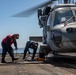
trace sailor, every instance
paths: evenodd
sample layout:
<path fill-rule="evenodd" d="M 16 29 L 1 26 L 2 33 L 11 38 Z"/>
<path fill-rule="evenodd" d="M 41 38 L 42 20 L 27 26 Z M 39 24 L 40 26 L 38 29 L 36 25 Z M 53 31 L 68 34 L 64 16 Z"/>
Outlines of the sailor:
<path fill-rule="evenodd" d="M 15 62 L 13 61 L 18 59 L 19 58 L 14 58 L 14 56 L 13 49 L 11 45 L 14 44 L 16 51 L 18 49 L 17 46 L 16 38 L 17 39 L 19 39 L 19 34 L 15 34 L 11 35 L 8 35 L 3 39 L 1 43 L 2 49 L 2 56 L 1 63 L 6 63 L 5 59 L 6 55 L 7 51 L 8 52 L 12 59 L 12 62 Z"/>
<path fill-rule="evenodd" d="M 25 59 L 27 51 L 28 51 L 29 55 L 30 53 L 29 48 L 32 48 L 33 50 L 33 54 L 31 59 L 34 60 L 35 55 L 37 50 L 38 44 L 37 42 L 29 41 L 28 40 L 24 49 L 24 54 L 23 59 Z"/>

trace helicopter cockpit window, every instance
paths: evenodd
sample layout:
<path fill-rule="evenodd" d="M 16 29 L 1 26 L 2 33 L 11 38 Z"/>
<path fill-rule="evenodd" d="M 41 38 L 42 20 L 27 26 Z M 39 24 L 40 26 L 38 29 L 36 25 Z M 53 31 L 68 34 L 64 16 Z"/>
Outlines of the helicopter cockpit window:
<path fill-rule="evenodd" d="M 64 23 L 66 20 L 73 16 L 72 10 L 58 10 L 57 12 L 56 10 L 54 22 L 54 26 L 58 24 Z"/>

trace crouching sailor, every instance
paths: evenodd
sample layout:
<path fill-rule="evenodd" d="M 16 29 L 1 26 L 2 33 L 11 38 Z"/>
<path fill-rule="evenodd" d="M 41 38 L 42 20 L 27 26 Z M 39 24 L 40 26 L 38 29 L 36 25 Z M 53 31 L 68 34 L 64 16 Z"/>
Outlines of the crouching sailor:
<path fill-rule="evenodd" d="M 30 53 L 29 48 L 32 48 L 33 50 L 33 54 L 31 59 L 34 60 L 35 55 L 37 50 L 38 44 L 37 42 L 29 41 L 28 40 L 24 49 L 24 52 L 23 59 L 25 59 L 27 51 Z"/>

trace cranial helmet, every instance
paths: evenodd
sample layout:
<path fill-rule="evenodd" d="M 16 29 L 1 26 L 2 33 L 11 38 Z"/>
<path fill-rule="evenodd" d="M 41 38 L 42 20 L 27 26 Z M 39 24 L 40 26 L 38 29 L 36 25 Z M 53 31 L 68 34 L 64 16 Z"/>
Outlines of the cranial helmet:
<path fill-rule="evenodd" d="M 19 34 L 13 34 L 12 37 L 18 39 L 19 39 Z"/>

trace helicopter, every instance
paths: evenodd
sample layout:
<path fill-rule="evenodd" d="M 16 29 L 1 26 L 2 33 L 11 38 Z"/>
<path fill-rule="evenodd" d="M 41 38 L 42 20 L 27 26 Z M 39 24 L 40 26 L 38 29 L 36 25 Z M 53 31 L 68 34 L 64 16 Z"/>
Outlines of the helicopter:
<path fill-rule="evenodd" d="M 23 15 L 22 16 L 26 14 L 27 11 L 28 12 L 32 10 L 34 10 L 38 8 L 38 14 L 37 12 L 38 16 L 38 21 L 40 28 L 43 28 L 43 33 L 42 40 L 43 44 L 46 44 L 48 49 L 54 53 L 52 54 L 56 54 L 58 52 L 71 52 L 76 51 L 76 5 L 74 0 L 49 0 L 48 2 L 44 3 L 41 5 L 34 8 L 30 9 L 26 11 L 17 15 L 17 16 L 21 15 L 19 16 Z M 55 1 L 58 1 L 58 4 L 54 6 L 53 7 L 48 4 L 52 4 L 50 5 L 54 4 Z M 35 41 L 35 37 L 30 37 L 33 38 L 34 38 Z M 45 6 L 44 7 L 44 8 L 41 7 Z M 26 13 L 24 14 L 22 13 Z"/>

